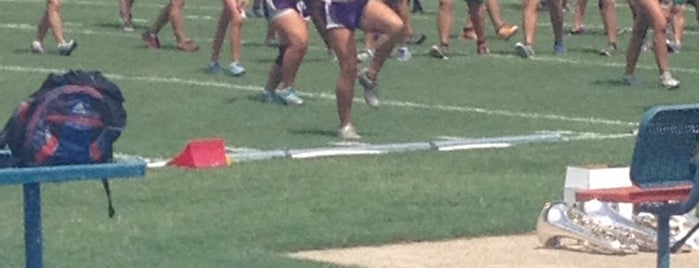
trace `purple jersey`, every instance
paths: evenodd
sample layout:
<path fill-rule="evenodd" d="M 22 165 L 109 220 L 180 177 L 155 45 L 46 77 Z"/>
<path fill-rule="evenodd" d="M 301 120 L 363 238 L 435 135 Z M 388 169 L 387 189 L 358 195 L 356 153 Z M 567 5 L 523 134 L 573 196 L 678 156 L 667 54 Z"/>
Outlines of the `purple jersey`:
<path fill-rule="evenodd" d="M 364 10 L 369 0 L 325 0 L 325 4 L 324 17 L 327 25 L 326 29 L 339 28 L 347 28 L 351 30 L 359 29 Z"/>
<path fill-rule="evenodd" d="M 272 21 L 277 18 L 290 12 L 297 12 L 303 16 L 305 16 L 306 8 L 302 1 L 296 0 L 263 0 L 263 9 L 266 16 L 268 20 Z"/>

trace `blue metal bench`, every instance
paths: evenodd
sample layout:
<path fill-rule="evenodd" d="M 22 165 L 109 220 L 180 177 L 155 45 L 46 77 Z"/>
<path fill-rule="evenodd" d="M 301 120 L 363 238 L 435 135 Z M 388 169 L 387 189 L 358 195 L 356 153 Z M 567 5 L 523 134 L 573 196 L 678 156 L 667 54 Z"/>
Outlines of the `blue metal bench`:
<path fill-rule="evenodd" d="M 697 167 L 699 160 L 699 104 L 656 106 L 647 110 L 642 117 L 632 157 L 630 176 L 634 186 L 622 188 L 579 191 L 576 195 L 580 201 L 595 199 L 610 202 L 629 202 L 639 204 L 639 210 L 652 213 L 657 215 L 658 227 L 657 233 L 658 237 L 657 268 L 670 268 L 670 253 L 678 249 L 686 240 L 679 240 L 671 249 L 669 221 L 672 215 L 686 214 L 699 203 L 699 173 Z"/>
<path fill-rule="evenodd" d="M 108 179 L 119 178 L 141 177 L 145 176 L 146 164 L 140 161 L 131 161 L 129 162 L 120 162 L 100 164 L 80 165 L 54 166 L 23 168 L 8 168 L 0 169 L 0 185 L 23 184 L 24 219 L 25 237 L 25 267 L 30 268 L 43 268 L 43 258 L 41 200 L 40 184 L 48 182 L 63 182 L 81 180 Z"/>

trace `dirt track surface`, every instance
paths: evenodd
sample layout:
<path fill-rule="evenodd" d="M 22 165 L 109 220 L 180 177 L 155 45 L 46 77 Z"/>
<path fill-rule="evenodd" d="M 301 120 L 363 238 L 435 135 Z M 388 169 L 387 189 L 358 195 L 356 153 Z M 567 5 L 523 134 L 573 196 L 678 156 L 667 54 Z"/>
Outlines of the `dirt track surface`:
<path fill-rule="evenodd" d="M 656 268 L 656 253 L 641 253 L 633 255 L 619 256 L 609 256 L 569 250 L 541 248 L 535 235 L 521 235 L 519 236 L 493 237 L 431 242 L 408 243 L 370 247 L 363 247 L 309 251 L 293 253 L 289 255 L 294 258 L 311 260 L 342 265 L 372 268 L 458 268 L 470 267 L 487 268 L 618 268 L 622 267 L 641 268 Z M 699 250 L 688 253 L 673 254 L 670 265 L 673 268 L 699 268 Z"/>

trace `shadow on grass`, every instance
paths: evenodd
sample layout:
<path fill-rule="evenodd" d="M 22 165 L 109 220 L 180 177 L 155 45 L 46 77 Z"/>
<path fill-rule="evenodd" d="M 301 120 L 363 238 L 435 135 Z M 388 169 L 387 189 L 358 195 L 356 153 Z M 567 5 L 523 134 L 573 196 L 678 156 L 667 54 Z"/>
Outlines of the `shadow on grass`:
<path fill-rule="evenodd" d="M 600 86 L 610 86 L 617 87 L 632 88 L 635 86 L 631 86 L 627 84 L 622 80 L 624 79 L 608 79 L 604 80 L 594 80 L 591 85 Z"/>
<path fill-rule="evenodd" d="M 296 135 L 315 136 L 331 137 L 335 137 L 337 136 L 337 132 L 333 130 L 313 129 L 291 129 L 290 128 L 289 133 Z"/>

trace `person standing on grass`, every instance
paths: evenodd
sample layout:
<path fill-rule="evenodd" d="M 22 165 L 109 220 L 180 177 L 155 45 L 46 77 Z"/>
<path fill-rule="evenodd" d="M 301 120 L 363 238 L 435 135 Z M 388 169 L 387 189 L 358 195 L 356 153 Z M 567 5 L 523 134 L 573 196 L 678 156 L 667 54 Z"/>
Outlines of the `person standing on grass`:
<path fill-rule="evenodd" d="M 522 58 L 530 58 L 534 57 L 535 52 L 533 47 L 535 34 L 537 25 L 538 9 L 539 0 L 524 0 L 523 15 L 523 42 L 516 43 L 515 48 L 515 53 Z M 546 0 L 553 28 L 554 38 L 554 55 L 566 55 L 566 48 L 563 41 L 563 0 Z"/>
<path fill-rule="evenodd" d="M 296 0 L 264 0 L 266 16 L 278 34 L 279 38 L 278 55 L 270 69 L 264 91 L 260 96 L 261 101 L 268 103 L 281 103 L 287 105 L 302 105 L 303 101 L 298 95 L 295 85 L 296 75 L 305 55 L 308 45 L 308 30 L 303 14 L 305 7 L 304 3 Z"/>
<path fill-rule="evenodd" d="M 133 24 L 132 9 L 134 1 L 135 0 L 118 0 L 120 12 L 119 13 L 122 20 L 122 24 L 123 30 L 128 32 L 132 32 L 134 31 Z"/>
<path fill-rule="evenodd" d="M 338 131 L 338 136 L 343 139 L 361 139 L 351 121 L 351 112 L 355 82 L 358 78 L 360 83 L 364 88 L 364 97 L 368 106 L 375 108 L 379 107 L 378 89 L 379 91 L 378 76 L 383 64 L 390 54 L 395 45 L 406 37 L 406 28 L 401 18 L 388 6 L 380 0 L 324 0 L 324 9 L 316 8 L 312 9 L 312 15 L 324 18 L 327 39 L 337 57 L 340 67 L 340 73 L 336 85 L 336 98 L 340 125 Z M 379 43 L 374 56 L 368 67 L 358 72 L 357 67 L 358 63 L 355 36 L 355 30 L 360 28 L 365 32 L 380 32 L 386 35 L 388 41 Z"/>
<path fill-rule="evenodd" d="M 75 40 L 66 41 L 63 34 L 63 25 L 61 15 L 60 17 L 61 0 L 47 0 L 46 6 L 42 16 L 37 26 L 37 33 L 35 41 L 32 42 L 31 46 L 31 50 L 33 53 L 42 54 L 46 52 L 43 46 L 43 41 L 49 28 L 51 29 L 56 42 L 59 55 L 69 56 L 78 45 Z"/>
<path fill-rule="evenodd" d="M 171 23 L 177 44 L 176 45 L 177 50 L 185 52 L 194 52 L 198 50 L 198 45 L 193 41 L 186 38 L 184 28 L 184 22 L 183 9 L 185 4 L 183 0 L 169 0 L 168 4 L 164 6 L 158 17 L 148 30 L 142 33 L 142 38 L 149 48 L 154 49 L 160 49 L 160 42 L 158 36 L 157 36 L 159 32 L 168 21 Z"/>
<path fill-rule="evenodd" d="M 616 5 L 616 0 L 599 0 L 598 4 L 605 32 L 607 36 L 607 46 L 599 51 L 601 55 L 610 57 L 617 49 L 617 38 L 618 32 Z M 587 5 L 588 0 L 577 0 L 573 22 L 570 31 L 571 34 L 578 35 L 586 33 L 586 29 L 583 22 L 584 20 L 584 15 Z"/>
<path fill-rule="evenodd" d="M 670 73 L 668 59 L 668 48 L 666 44 L 667 35 L 666 30 L 667 22 L 667 18 L 662 6 L 658 0 L 629 0 L 635 14 L 632 34 L 627 51 L 626 58 L 626 65 L 624 81 L 630 85 L 639 84 L 634 74 L 635 68 L 649 27 L 652 26 L 653 30 L 653 49 L 658 70 L 660 75 L 659 80 L 659 84 L 663 87 L 669 90 L 678 88 L 680 85 L 680 81 L 674 78 Z"/>
<path fill-rule="evenodd" d="M 519 26 L 504 23 L 500 15 L 499 2 L 495 0 L 466 0 L 469 10 L 469 15 L 465 22 L 462 33 L 465 39 L 477 39 L 477 53 L 483 55 L 489 52 L 486 44 L 485 25 L 485 18 L 483 10 L 484 3 L 494 25 L 499 39 L 508 39 L 517 32 Z M 439 43 L 432 46 L 429 53 L 434 57 L 441 59 L 447 59 L 450 34 L 452 26 L 453 0 L 440 0 L 437 16 L 437 26 L 439 34 Z"/>
<path fill-rule="evenodd" d="M 246 0 L 222 0 L 223 7 L 219 19 L 217 30 L 213 38 L 211 60 L 208 66 L 208 72 L 211 74 L 217 74 L 222 72 L 218 61 L 227 30 L 229 33 L 229 38 L 231 53 L 231 62 L 229 65 L 229 71 L 232 76 L 241 76 L 245 73 L 245 69 L 240 62 L 242 50 L 242 29 L 245 18 L 245 8 L 247 4 Z"/>

